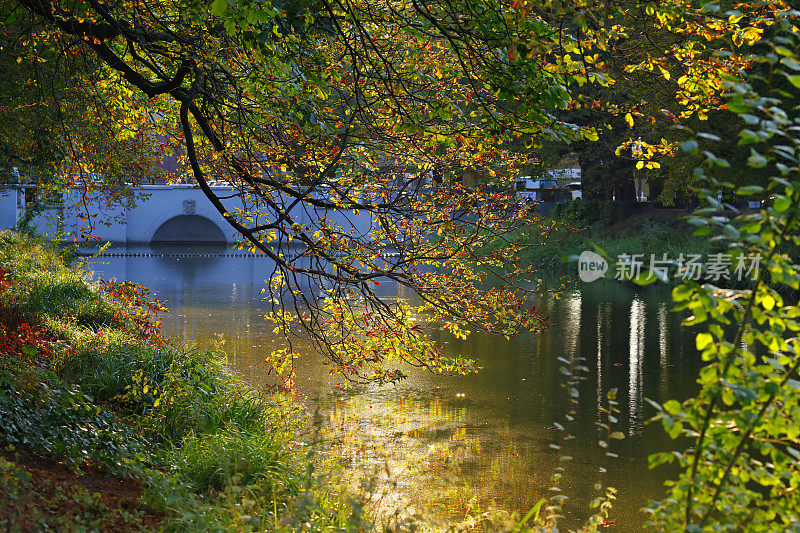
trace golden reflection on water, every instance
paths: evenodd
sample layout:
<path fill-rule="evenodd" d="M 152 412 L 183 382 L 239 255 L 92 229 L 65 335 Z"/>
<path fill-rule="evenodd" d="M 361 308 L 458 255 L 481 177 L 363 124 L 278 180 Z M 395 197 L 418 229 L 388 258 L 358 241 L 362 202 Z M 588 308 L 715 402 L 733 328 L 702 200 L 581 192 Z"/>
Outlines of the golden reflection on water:
<path fill-rule="evenodd" d="M 546 469 L 541 475 L 532 467 L 537 458 L 521 451 L 509 428 L 497 431 L 491 444 L 467 429 L 469 420 L 467 408 L 454 408 L 438 399 L 427 401 L 400 399 L 378 402 L 359 396 L 338 401 L 330 412 L 321 439 L 321 449 L 340 465 L 345 481 L 351 488 L 365 490 L 370 494 L 368 510 L 380 516 L 395 516 L 419 520 L 421 525 L 436 526 L 462 522 L 486 513 L 491 513 L 495 521 L 511 521 L 508 509 L 523 506 L 544 496 L 543 488 L 551 472 Z M 546 456 L 541 455 L 542 465 L 549 463 Z M 501 493 L 504 500 L 496 501 Z"/>

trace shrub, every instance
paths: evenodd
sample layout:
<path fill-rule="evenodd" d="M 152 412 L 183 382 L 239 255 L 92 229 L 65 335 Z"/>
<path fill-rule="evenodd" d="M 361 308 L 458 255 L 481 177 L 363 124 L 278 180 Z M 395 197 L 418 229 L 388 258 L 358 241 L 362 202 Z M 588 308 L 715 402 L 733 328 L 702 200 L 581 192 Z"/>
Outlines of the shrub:
<path fill-rule="evenodd" d="M 578 200 L 570 200 L 559 202 L 554 208 L 551 215 L 554 219 L 562 220 L 576 226 L 598 228 L 609 226 L 618 220 L 618 209 L 616 203 L 610 200 L 591 199 L 587 200 L 580 199 Z"/>
<path fill-rule="evenodd" d="M 24 446 L 35 452 L 62 458 L 75 467 L 97 466 L 111 472 L 129 474 L 134 463 L 141 460 L 143 451 L 142 441 L 119 422 L 114 415 L 95 406 L 91 399 L 77 388 L 66 385 L 52 376 L 44 376 L 42 372 L 34 367 L 29 371 L 19 371 L 13 375 L 6 369 L 0 371 L 0 439 L 7 443 Z"/>

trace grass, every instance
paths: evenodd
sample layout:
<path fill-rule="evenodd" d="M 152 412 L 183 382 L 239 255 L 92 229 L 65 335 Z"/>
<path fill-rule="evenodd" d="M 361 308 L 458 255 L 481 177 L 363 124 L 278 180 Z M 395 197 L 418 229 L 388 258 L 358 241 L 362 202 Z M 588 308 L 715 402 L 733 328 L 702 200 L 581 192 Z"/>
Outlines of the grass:
<path fill-rule="evenodd" d="M 157 334 L 157 318 L 147 312 L 153 305 L 126 286 L 120 291 L 134 297 L 120 299 L 88 282 L 86 274 L 69 265 L 69 255 L 33 238 L 4 231 L 0 237 L 0 338 L 0 419 L 0 441 L 8 452 L 2 466 L 7 486 L 26 487 L 40 496 L 14 500 L 4 499 L 0 519 L 12 528 L 21 511 L 45 521 L 37 526 L 65 529 L 98 528 L 109 505 L 88 505 L 105 494 L 77 493 L 75 505 L 54 503 L 54 494 L 75 499 L 66 482 L 52 490 L 30 484 L 31 465 L 15 458 L 9 449 L 48 458 L 78 473 L 97 472 L 123 480 L 136 480 L 137 505 L 147 512 L 124 516 L 124 530 L 264 530 L 306 524 L 305 529 L 364 529 L 367 525 L 350 496 L 330 497 L 313 457 L 298 453 L 292 444 L 298 420 L 270 399 L 244 386 L 227 369 L 224 353 L 176 344 Z M 54 505 L 69 513 L 79 507 L 80 519 L 53 511 Z M 159 516 L 158 522 L 138 520 L 136 516 Z"/>
<path fill-rule="evenodd" d="M 556 230 L 546 238 L 539 237 L 532 228 L 513 233 L 505 238 L 527 245 L 521 259 L 543 271 L 569 269 L 575 267 L 564 263 L 563 259 L 599 245 L 612 259 L 622 254 L 643 254 L 648 261 L 651 254 L 660 259 L 665 253 L 670 258 L 677 258 L 679 254 L 706 254 L 721 251 L 721 247 L 708 239 L 692 237 L 693 228 L 687 223 L 674 215 L 658 216 L 643 214 L 609 225 L 597 223 L 592 227 L 577 227 L 573 225 L 581 221 L 565 220 L 558 220 Z"/>

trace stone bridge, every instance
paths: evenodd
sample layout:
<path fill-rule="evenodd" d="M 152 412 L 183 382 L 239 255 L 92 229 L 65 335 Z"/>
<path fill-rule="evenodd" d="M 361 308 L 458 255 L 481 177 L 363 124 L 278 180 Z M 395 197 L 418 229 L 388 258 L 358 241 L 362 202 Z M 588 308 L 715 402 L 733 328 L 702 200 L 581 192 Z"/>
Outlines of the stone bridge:
<path fill-rule="evenodd" d="M 134 208 L 125 210 L 89 203 L 89 210 L 96 210 L 95 227 L 92 234 L 104 241 L 123 243 L 149 243 L 153 242 L 174 243 L 188 242 L 229 243 L 237 240 L 236 231 L 227 223 L 197 185 L 151 185 L 138 187 L 132 190 L 139 197 Z M 33 224 L 38 232 L 53 237 L 62 234 L 80 235 L 87 223 L 79 217 L 79 190 L 68 190 L 63 197 L 63 201 L 35 216 Z M 373 223 L 371 216 L 366 212 L 356 215 L 324 210 L 310 210 L 298 205 L 291 212 L 292 217 L 301 224 L 308 225 L 324 217 L 348 231 L 356 231 L 363 234 L 369 231 Z M 26 192 L 21 189 L 0 190 L 0 229 L 15 227 L 23 217 L 26 207 Z M 212 187 L 219 198 L 233 196 L 234 190 L 228 186 Z M 244 208 L 239 198 L 230 198 L 221 200 L 227 209 Z"/>

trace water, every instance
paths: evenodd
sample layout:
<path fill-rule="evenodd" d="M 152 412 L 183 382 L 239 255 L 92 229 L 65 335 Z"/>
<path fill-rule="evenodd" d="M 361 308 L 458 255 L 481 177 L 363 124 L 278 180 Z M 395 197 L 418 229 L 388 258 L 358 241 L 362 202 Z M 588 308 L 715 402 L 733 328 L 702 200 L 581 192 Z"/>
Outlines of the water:
<path fill-rule="evenodd" d="M 324 362 L 312 355 L 298 359 L 295 399 L 322 415 L 327 440 L 323 450 L 336 456 L 350 480 L 373 479 L 376 493 L 372 505 L 386 512 L 401 508 L 407 515 L 416 512 L 440 522 L 462 520 L 468 511 L 506 510 L 524 513 L 541 498 L 550 495 L 551 477 L 559 463 L 567 467 L 559 486 L 569 498 L 564 506 L 565 526 L 575 527 L 590 513 L 589 503 L 597 494 L 593 484 L 599 480 L 620 490 L 609 530 L 638 531 L 646 517 L 639 511 L 649 500 L 663 494 L 662 483 L 669 471 L 646 469 L 648 454 L 675 447 L 656 424 L 645 424 L 652 412 L 644 397 L 662 402 L 670 398 L 682 399 L 695 392 L 694 378 L 701 365 L 690 333 L 679 325 L 680 317 L 671 312 L 670 290 L 665 287 L 640 288 L 601 281 L 582 285 L 557 299 L 545 299 L 538 303 L 553 325 L 539 336 L 523 335 L 509 341 L 477 334 L 462 342 L 442 333 L 440 339 L 448 348 L 472 355 L 482 370 L 471 376 L 440 376 L 419 370 L 397 385 L 339 389 Z M 266 258 L 219 256 L 231 252 L 224 249 L 153 249 L 146 247 L 125 250 L 136 254 L 173 254 L 169 257 L 147 256 L 106 257 L 87 261 L 100 277 L 134 281 L 152 289 L 171 311 L 163 317 L 165 331 L 189 343 L 208 345 L 223 340 L 231 367 L 248 383 L 260 388 L 276 384 L 263 362 L 265 355 L 282 345 L 262 318 L 266 308 L 259 295 L 270 266 Z M 566 443 L 560 453 L 549 446 L 560 438 L 553 422 L 563 423 L 568 404 L 558 357 L 570 360 L 583 356 L 588 370 L 579 386 L 580 398 L 576 420 L 566 427 L 576 438 Z M 611 445 L 620 458 L 608 459 L 596 442 L 603 437 L 596 425 L 607 390 L 618 388 L 621 414 L 616 429 L 628 437 Z M 313 440 L 314 427 L 299 440 Z M 558 458 L 565 453 L 574 459 L 564 464 Z M 388 297 L 397 289 L 381 284 Z M 597 472 L 601 465 L 609 470 L 601 477 Z"/>

